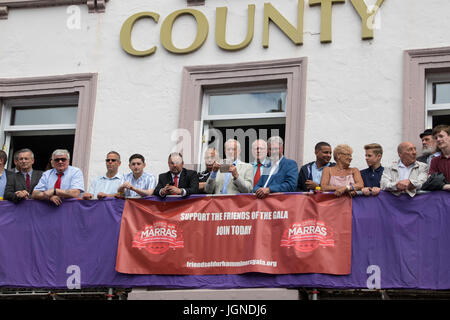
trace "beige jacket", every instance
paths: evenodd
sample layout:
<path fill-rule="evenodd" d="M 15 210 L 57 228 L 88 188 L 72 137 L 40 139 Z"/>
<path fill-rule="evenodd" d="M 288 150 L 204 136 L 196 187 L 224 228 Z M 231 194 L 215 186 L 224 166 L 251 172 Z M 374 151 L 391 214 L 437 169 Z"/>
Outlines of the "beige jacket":
<path fill-rule="evenodd" d="M 238 161 L 236 165 L 239 176 L 236 180 L 231 175 L 227 187 L 227 194 L 252 193 L 253 183 L 253 167 L 251 164 Z M 215 194 L 220 194 L 224 184 L 225 178 L 226 173 L 222 173 L 218 171 L 215 179 L 212 179 L 211 174 L 206 183 L 205 189 L 206 193 Z"/>
<path fill-rule="evenodd" d="M 421 189 L 423 183 L 427 180 L 428 174 L 428 168 L 426 163 L 416 161 L 411 171 L 409 178 L 411 184 L 415 186 L 415 189 L 405 191 L 411 197 L 415 196 L 417 190 Z M 380 184 L 382 190 L 390 191 L 396 195 L 400 195 L 402 192 L 398 191 L 396 185 L 399 180 L 398 161 L 395 161 L 392 166 L 384 169 Z"/>

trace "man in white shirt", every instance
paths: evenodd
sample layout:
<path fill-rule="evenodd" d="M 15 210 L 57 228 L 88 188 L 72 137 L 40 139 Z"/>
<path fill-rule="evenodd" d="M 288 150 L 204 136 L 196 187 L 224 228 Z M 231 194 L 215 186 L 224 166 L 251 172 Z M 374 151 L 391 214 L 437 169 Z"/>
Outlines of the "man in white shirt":
<path fill-rule="evenodd" d="M 416 161 L 416 149 L 413 143 L 409 142 L 403 142 L 398 145 L 398 154 L 400 159 L 394 162 L 391 167 L 385 168 L 380 183 L 382 190 L 391 191 L 394 195 L 399 195 L 406 192 L 409 196 L 413 197 L 427 179 L 428 172 L 428 168 L 426 164 L 421 162 Z"/>
<path fill-rule="evenodd" d="M 82 197 L 85 200 L 96 199 L 102 199 L 108 197 L 114 197 L 117 192 L 119 186 L 121 181 L 121 176 L 118 172 L 118 169 L 121 164 L 120 158 L 120 154 L 115 151 L 112 151 L 107 154 L 105 159 L 107 171 L 105 175 L 100 176 L 94 179 L 90 186 L 88 193 L 84 193 Z"/>
<path fill-rule="evenodd" d="M 121 180 L 121 183 L 118 189 L 119 196 L 123 195 L 126 197 L 146 197 L 152 195 L 156 186 L 156 177 L 152 174 L 144 172 L 144 168 L 146 167 L 145 159 L 142 155 L 138 154 L 133 154 L 129 159 L 129 167 L 132 172 L 124 175 Z"/>

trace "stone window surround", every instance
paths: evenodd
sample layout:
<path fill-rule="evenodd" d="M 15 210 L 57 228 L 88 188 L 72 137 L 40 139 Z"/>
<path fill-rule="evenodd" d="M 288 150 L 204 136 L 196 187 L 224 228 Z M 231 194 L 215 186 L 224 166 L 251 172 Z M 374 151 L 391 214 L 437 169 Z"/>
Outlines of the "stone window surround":
<path fill-rule="evenodd" d="M 256 83 L 285 82 L 287 86 L 286 109 L 285 156 L 301 164 L 303 160 L 303 147 L 305 123 L 306 85 L 307 57 L 267 61 L 216 65 L 188 66 L 183 68 L 183 73 L 179 119 L 179 128 L 188 130 L 193 138 L 190 153 L 195 156 L 199 154 L 199 145 L 195 142 L 200 140 L 201 131 L 195 127 L 195 123 L 201 122 L 203 92 L 209 87 L 221 87 L 253 85 Z M 189 165 L 190 169 L 199 169 Z"/>
<path fill-rule="evenodd" d="M 72 5 L 87 4 L 90 13 L 97 12 L 104 12 L 106 8 L 106 3 L 110 0 L 0 0 L 0 19 L 7 19 L 8 15 L 9 9 L 14 8 L 32 8 L 53 6 Z"/>
<path fill-rule="evenodd" d="M 185 0 L 187 1 L 187 5 L 190 6 L 198 6 L 205 5 L 205 0 Z"/>
<path fill-rule="evenodd" d="M 422 146 L 418 135 L 425 130 L 426 116 L 426 87 L 427 75 L 431 73 L 442 72 L 447 72 L 450 68 L 450 47 L 442 47 L 440 48 L 432 48 L 408 50 L 404 51 L 403 98 L 403 120 L 402 137 L 403 141 L 412 141 L 416 146 L 417 150 L 421 150 Z"/>
<path fill-rule="evenodd" d="M 78 93 L 79 98 L 73 155 L 71 155 L 73 165 L 80 168 L 83 173 L 86 186 L 89 169 L 90 154 L 92 131 L 97 88 L 97 83 L 98 75 L 95 73 L 87 73 L 85 74 L 74 74 L 54 76 L 4 79 L 6 78 L 0 78 L 0 101 L 3 99 L 25 97 L 34 97 L 72 93 Z"/>

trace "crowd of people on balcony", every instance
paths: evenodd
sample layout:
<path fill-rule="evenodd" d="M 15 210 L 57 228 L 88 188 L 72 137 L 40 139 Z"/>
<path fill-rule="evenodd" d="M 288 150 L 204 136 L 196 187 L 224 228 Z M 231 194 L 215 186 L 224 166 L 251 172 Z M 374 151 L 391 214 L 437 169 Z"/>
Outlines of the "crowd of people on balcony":
<path fill-rule="evenodd" d="M 156 196 L 163 198 L 169 195 L 186 196 L 199 193 L 214 194 L 227 194 L 254 193 L 257 198 L 263 199 L 271 193 L 286 192 L 304 192 L 315 191 L 332 192 L 337 196 L 347 195 L 354 196 L 360 191 L 364 196 L 377 196 L 382 189 L 397 195 L 405 193 L 412 197 L 420 190 L 450 190 L 450 125 L 439 125 L 420 134 L 424 154 L 418 158 L 413 142 L 403 142 L 398 145 L 397 150 L 399 158 L 386 168 L 381 165 L 383 150 L 382 146 L 376 143 L 365 145 L 365 157 L 368 168 L 361 170 L 351 166 L 353 150 L 350 146 L 343 144 L 336 146 L 333 151 L 330 144 L 326 142 L 318 142 L 315 147 L 316 160 L 302 166 L 299 171 L 296 161 L 285 157 L 283 139 L 276 135 L 267 140 L 257 139 L 252 144 L 253 164 L 240 161 L 241 148 L 240 143 L 234 139 L 226 140 L 224 149 L 225 159 L 221 160 L 216 149 L 210 147 L 205 151 L 204 158 L 206 170 L 199 172 L 184 168 L 183 155 L 177 152 L 171 153 L 168 158 L 168 171 L 156 176 L 144 170 L 146 166 L 145 158 L 140 154 L 134 154 L 128 159 L 131 172 L 122 175 L 118 173 L 121 162 L 120 154 L 112 150 L 106 156 L 106 173 L 92 180 L 89 190 L 85 190 L 83 175 L 80 169 L 70 165 L 70 153 L 64 149 L 56 149 L 51 156 L 51 168 L 45 172 L 33 169 L 34 155 L 30 149 L 21 149 L 14 154 L 15 172 L 5 169 L 7 154 L 0 150 L 0 198 L 16 202 L 26 199 L 47 200 L 58 206 L 67 198 L 80 198 L 86 200 L 118 197 L 122 198 Z M 330 161 L 333 156 L 335 162 Z"/>

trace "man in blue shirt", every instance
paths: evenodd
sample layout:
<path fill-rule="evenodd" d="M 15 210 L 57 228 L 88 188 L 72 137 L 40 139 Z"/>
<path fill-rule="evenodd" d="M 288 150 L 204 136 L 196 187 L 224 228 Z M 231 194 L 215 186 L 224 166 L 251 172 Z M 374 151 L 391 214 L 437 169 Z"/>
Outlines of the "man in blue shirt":
<path fill-rule="evenodd" d="M 364 146 L 365 152 L 365 157 L 368 168 L 360 171 L 362 177 L 364 182 L 364 188 L 362 189 L 362 193 L 367 196 L 372 195 L 378 195 L 380 191 L 380 181 L 383 174 L 384 168 L 381 164 L 381 162 L 383 151 L 382 146 L 376 143 L 372 143 Z"/>
<path fill-rule="evenodd" d="M 141 154 L 133 154 L 129 159 L 129 167 L 131 170 L 131 172 L 123 175 L 118 190 L 119 195 L 123 195 L 126 197 L 146 197 L 152 195 L 157 184 L 156 181 L 156 177 L 152 174 L 143 171 L 146 166 L 145 159 Z"/>
<path fill-rule="evenodd" d="M 121 180 L 121 176 L 118 172 L 118 169 L 121 164 L 120 158 L 120 154 L 115 151 L 111 151 L 106 155 L 106 159 L 105 159 L 107 171 L 105 175 L 100 176 L 94 179 L 89 188 L 89 193 L 84 193 L 82 198 L 85 200 L 95 199 L 93 198 L 102 199 L 108 197 L 113 197 L 115 196 L 120 185 Z"/>
<path fill-rule="evenodd" d="M 70 157 L 69 151 L 64 149 L 58 149 L 53 152 L 51 160 L 52 169 L 45 171 L 35 188 L 32 194 L 32 198 L 38 200 L 48 200 L 58 206 L 62 203 L 62 198 L 79 198 L 80 193 L 84 192 L 84 180 L 82 171 L 78 168 L 69 165 Z"/>

